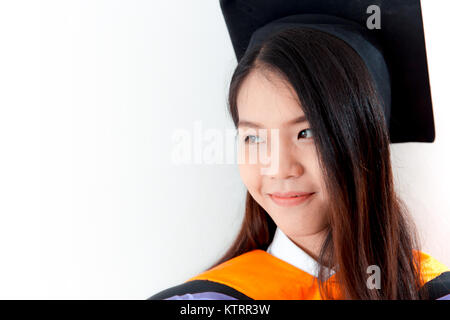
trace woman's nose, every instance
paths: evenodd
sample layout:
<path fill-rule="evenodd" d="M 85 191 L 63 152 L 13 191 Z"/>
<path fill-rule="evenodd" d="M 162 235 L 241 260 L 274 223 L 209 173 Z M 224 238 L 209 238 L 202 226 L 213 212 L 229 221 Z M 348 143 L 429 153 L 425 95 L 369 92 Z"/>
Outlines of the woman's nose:
<path fill-rule="evenodd" d="M 278 139 L 278 141 L 271 142 L 270 155 L 270 164 L 271 168 L 270 173 L 267 175 L 272 178 L 281 179 L 279 180 L 298 177 L 302 175 L 304 171 L 304 168 L 302 164 L 298 154 L 295 146 L 288 139 Z M 278 146 L 274 144 L 274 143 L 278 143 Z"/>

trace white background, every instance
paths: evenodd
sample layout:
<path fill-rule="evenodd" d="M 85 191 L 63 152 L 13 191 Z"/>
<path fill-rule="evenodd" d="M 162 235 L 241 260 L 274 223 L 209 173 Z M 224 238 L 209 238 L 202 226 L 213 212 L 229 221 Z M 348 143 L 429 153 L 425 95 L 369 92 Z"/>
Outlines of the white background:
<path fill-rule="evenodd" d="M 235 165 L 194 165 L 174 166 L 171 162 L 172 132 L 177 129 L 193 130 L 194 121 L 202 121 L 203 129 L 233 129 L 232 122 L 226 111 L 226 97 L 229 81 L 236 61 L 218 2 L 214 0 L 118 1 L 0 0 L 0 299 L 144 299 L 161 290 L 180 283 L 207 267 L 219 258 L 237 233 L 243 215 L 245 190 Z M 448 82 L 450 49 L 445 40 L 450 30 L 446 22 L 450 9 L 447 1 L 426 0 L 422 2 L 437 135 L 434 144 L 406 143 L 392 146 L 392 158 L 398 190 L 411 209 L 423 240 L 423 250 L 449 266 L 448 232 L 450 228 L 450 120 Z"/>

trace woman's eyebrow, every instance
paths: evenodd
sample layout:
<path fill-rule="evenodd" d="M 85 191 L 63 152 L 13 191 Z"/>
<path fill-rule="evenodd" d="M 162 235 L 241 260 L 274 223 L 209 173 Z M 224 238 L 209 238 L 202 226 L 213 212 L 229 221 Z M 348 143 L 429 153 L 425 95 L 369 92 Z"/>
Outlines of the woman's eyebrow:
<path fill-rule="evenodd" d="M 239 120 L 238 123 L 238 127 L 244 126 L 247 127 L 260 128 L 264 128 L 264 126 L 262 124 L 245 120 Z M 282 124 L 285 125 L 290 125 L 304 122 L 306 121 L 306 117 L 307 116 L 303 115 L 302 116 L 295 118 L 284 123 Z"/>

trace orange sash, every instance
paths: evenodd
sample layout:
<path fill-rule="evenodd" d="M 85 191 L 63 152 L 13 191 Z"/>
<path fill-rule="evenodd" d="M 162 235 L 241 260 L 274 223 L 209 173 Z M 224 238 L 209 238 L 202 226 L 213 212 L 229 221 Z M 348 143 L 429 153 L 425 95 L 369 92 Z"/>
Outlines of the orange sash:
<path fill-rule="evenodd" d="M 191 278 L 186 281 L 199 280 L 209 280 L 229 286 L 255 300 L 321 300 L 322 298 L 319 291 L 317 278 L 298 268 L 260 249 L 257 249 L 240 255 L 221 264 L 211 269 Z M 423 252 L 419 252 L 421 258 L 424 281 L 427 282 L 436 277 L 445 271 L 449 271 L 449 268 Z M 327 281 L 334 297 L 339 297 L 340 295 L 337 284 L 335 286 L 335 273 Z"/>

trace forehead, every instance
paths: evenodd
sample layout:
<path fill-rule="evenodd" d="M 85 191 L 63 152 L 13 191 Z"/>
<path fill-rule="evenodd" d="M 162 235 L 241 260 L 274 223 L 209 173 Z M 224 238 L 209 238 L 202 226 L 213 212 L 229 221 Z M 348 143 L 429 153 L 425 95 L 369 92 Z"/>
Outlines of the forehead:
<path fill-rule="evenodd" d="M 299 117 L 305 116 L 295 91 L 289 83 L 273 72 L 255 70 L 250 73 L 241 85 L 237 98 L 237 105 L 239 120 L 251 121 L 261 123 L 269 126 L 278 126 Z"/>

